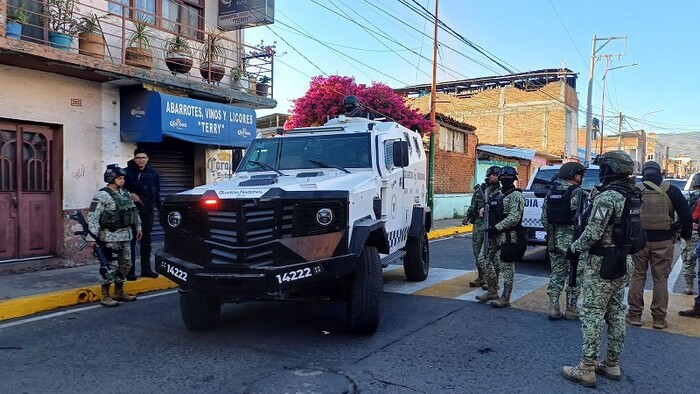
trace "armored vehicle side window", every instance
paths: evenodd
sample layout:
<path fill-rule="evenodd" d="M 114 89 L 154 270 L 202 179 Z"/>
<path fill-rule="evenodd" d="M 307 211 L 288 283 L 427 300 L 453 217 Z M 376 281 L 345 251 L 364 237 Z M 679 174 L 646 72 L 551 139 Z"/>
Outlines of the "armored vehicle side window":
<path fill-rule="evenodd" d="M 388 140 L 384 141 L 384 163 L 386 168 L 388 169 L 392 169 L 394 160 L 393 159 L 393 145 L 394 141 L 398 141 L 400 139 L 390 139 L 392 140 Z"/>

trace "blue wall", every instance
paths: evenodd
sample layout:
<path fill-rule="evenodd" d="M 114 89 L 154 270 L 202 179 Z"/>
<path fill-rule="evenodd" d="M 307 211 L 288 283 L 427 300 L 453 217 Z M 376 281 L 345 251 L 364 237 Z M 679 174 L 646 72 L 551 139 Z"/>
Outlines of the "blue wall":
<path fill-rule="evenodd" d="M 464 217 L 471 202 L 472 193 L 464 194 L 444 194 L 434 195 L 434 201 L 433 218 L 434 220 L 447 219 L 453 219 L 455 212 L 461 217 Z"/>

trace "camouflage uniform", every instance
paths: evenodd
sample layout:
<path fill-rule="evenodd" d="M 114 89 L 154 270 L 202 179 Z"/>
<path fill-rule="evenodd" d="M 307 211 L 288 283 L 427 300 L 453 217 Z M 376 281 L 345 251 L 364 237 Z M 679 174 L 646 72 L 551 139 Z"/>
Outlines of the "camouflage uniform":
<path fill-rule="evenodd" d="M 574 225 L 557 225 L 548 223 L 547 212 L 548 199 L 545 199 L 542 208 L 541 220 L 543 227 L 547 229 L 547 238 L 548 242 L 547 249 L 550 258 L 551 272 L 547 289 L 547 293 L 552 301 L 555 297 L 558 311 L 559 298 L 565 284 L 568 284 L 568 279 L 570 272 L 571 264 L 566 258 L 566 249 L 574 242 L 575 230 Z M 576 278 L 576 287 L 571 287 L 567 285 L 566 300 L 568 309 L 573 310 L 579 297 L 579 291 L 583 275 L 583 266 L 579 264 L 577 267 Z M 588 194 L 582 189 L 578 189 L 581 193 L 577 191 L 571 196 L 570 205 L 571 210 L 575 211 L 579 204 L 579 198 L 582 193 Z M 567 190 L 573 186 L 571 183 L 565 182 L 556 187 L 556 190 Z M 582 212 L 583 206 L 579 211 Z"/>
<path fill-rule="evenodd" d="M 130 241 L 132 237 L 132 229 L 129 227 L 120 228 L 115 231 L 111 231 L 100 226 L 100 217 L 104 211 L 113 211 L 117 210 L 117 205 L 113 197 L 106 191 L 100 190 L 93 198 L 90 205 L 87 221 L 90 231 L 98 236 L 100 240 L 106 243 L 106 247 L 118 252 L 118 256 L 117 263 L 113 260 L 109 262 L 109 271 L 106 277 L 100 276 L 100 285 L 108 285 L 112 283 L 123 283 L 132 264 L 131 257 L 131 248 Z M 125 196 L 130 199 L 130 194 L 124 189 L 120 189 L 117 193 Z M 141 232 L 141 222 L 136 214 L 136 230 Z M 94 241 L 89 234 L 86 238 L 87 241 Z"/>
<path fill-rule="evenodd" d="M 485 206 L 486 199 L 490 196 L 495 194 L 501 189 L 498 183 L 490 185 L 486 182 L 475 187 L 470 206 L 467 212 L 467 217 L 473 225 L 472 236 L 472 241 L 473 254 L 480 274 L 484 272 L 485 259 L 482 254 L 484 239 L 484 217 L 480 217 L 479 213 Z"/>
<path fill-rule="evenodd" d="M 495 225 L 498 235 L 496 238 L 496 245 L 500 246 L 506 243 L 506 228 L 510 233 L 511 240 L 517 239 L 517 235 L 514 227 L 520 224 L 523 215 L 525 202 L 523 193 L 519 191 L 514 191 L 507 195 L 503 201 L 503 209 L 506 217 Z M 495 277 L 495 272 L 494 268 L 498 267 L 503 275 L 504 281 L 504 288 L 508 287 L 512 288 L 515 274 L 515 262 L 503 262 L 500 258 L 500 253 L 495 253 L 496 258 L 493 265 L 486 270 L 487 277 Z"/>
<path fill-rule="evenodd" d="M 607 337 L 608 351 L 603 365 L 615 366 L 619 369 L 619 359 L 623 349 L 626 329 L 625 316 L 625 307 L 623 303 L 624 289 L 631 277 L 634 267 L 631 255 L 626 256 L 626 274 L 615 280 L 602 279 L 599 274 L 603 257 L 588 253 L 592 247 L 610 247 L 613 243 L 613 221 L 621 219 L 626 197 L 614 190 L 603 190 L 593 198 L 587 225 L 582 234 L 571 246 L 571 252 L 581 253 L 579 262 L 584 265 L 583 288 L 584 300 L 581 315 L 583 341 L 581 362 L 577 368 L 564 367 L 564 374 L 570 378 L 595 369 L 599 354 L 602 335 L 602 322 L 607 323 L 608 339 Z M 631 188 L 635 186 L 629 180 L 617 180 L 611 183 Z M 595 372 L 592 379 L 595 386 Z"/>
<path fill-rule="evenodd" d="M 682 242 L 681 247 L 682 266 L 681 273 L 686 283 L 686 293 L 693 294 L 694 283 L 696 275 L 695 271 L 697 264 L 697 256 L 696 249 L 699 239 L 697 231 L 693 231 L 690 241 L 686 242 Z"/>

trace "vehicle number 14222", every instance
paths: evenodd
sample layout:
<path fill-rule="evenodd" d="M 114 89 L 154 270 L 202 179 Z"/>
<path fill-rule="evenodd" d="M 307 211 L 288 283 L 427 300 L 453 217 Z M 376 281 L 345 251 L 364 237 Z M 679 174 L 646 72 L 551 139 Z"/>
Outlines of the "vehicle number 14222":
<path fill-rule="evenodd" d="M 276 275 L 279 284 L 280 283 L 289 282 L 301 279 L 310 277 L 312 276 L 312 272 L 311 268 L 304 268 Z"/>

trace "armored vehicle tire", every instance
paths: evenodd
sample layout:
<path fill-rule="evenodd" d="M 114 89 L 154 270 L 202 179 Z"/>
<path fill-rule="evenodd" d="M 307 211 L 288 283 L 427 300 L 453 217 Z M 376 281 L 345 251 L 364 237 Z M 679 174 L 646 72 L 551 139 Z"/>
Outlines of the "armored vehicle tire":
<path fill-rule="evenodd" d="M 365 246 L 360 255 L 360 260 L 356 269 L 350 282 L 349 295 L 348 300 L 349 328 L 352 333 L 363 335 L 371 334 L 375 332 L 378 326 L 380 313 L 380 303 L 383 285 L 382 270 L 379 252 L 375 247 Z"/>
<path fill-rule="evenodd" d="M 191 330 L 205 330 L 213 327 L 218 323 L 220 314 L 221 302 L 218 298 L 206 296 L 195 292 L 179 290 L 181 314 L 186 327 Z"/>
<path fill-rule="evenodd" d="M 423 228 L 419 237 L 417 238 L 409 238 L 406 243 L 405 249 L 406 255 L 404 256 L 403 263 L 405 275 L 408 281 L 422 281 L 427 278 L 429 270 L 429 243 L 426 230 Z"/>

